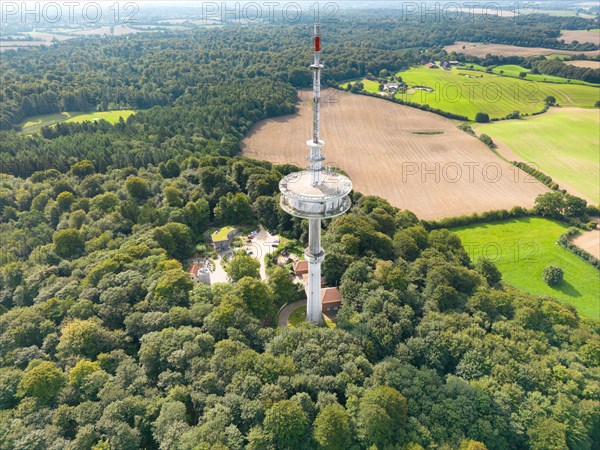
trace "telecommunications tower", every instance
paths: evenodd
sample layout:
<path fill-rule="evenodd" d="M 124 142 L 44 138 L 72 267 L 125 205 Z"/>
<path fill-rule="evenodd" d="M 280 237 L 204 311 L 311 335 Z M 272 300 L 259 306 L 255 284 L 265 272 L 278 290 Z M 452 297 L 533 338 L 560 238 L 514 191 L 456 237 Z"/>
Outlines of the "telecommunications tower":
<path fill-rule="evenodd" d="M 280 202 L 282 209 L 292 216 L 308 219 L 309 223 L 309 241 L 308 246 L 305 250 L 305 257 L 308 262 L 307 305 L 307 321 L 316 324 L 322 324 L 321 285 L 321 264 L 324 260 L 325 254 L 321 246 L 321 220 L 331 218 L 342 214 L 350 208 L 351 202 L 348 196 L 353 187 L 351 181 L 346 177 L 323 167 L 324 157 L 320 151 L 325 143 L 320 138 L 320 85 L 322 65 L 320 61 L 320 26 L 317 22 L 314 26 L 314 62 L 310 67 L 313 72 L 313 137 L 307 141 L 309 152 L 307 170 L 289 174 L 280 181 L 279 186 L 282 194 Z"/>

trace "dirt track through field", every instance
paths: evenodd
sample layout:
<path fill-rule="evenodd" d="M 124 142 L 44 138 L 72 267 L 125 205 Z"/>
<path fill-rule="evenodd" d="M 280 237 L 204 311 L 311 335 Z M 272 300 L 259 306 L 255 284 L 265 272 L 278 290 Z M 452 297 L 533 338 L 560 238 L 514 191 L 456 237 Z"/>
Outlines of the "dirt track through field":
<path fill-rule="evenodd" d="M 509 209 L 515 206 L 532 207 L 537 195 L 547 191 L 546 187 L 517 170 L 497 156 L 477 139 L 456 128 L 455 122 L 437 115 L 380 99 L 338 91 L 325 91 L 322 113 L 322 136 L 326 142 L 324 152 L 328 164 L 340 167 L 348 173 L 356 190 L 364 194 L 381 196 L 397 207 L 410 210 L 423 219 L 436 219 L 497 209 Z M 261 121 L 242 142 L 243 155 L 278 163 L 293 163 L 305 167 L 307 151 L 305 143 L 311 134 L 312 116 L 309 91 L 301 91 L 298 114 Z"/>
<path fill-rule="evenodd" d="M 448 52 L 454 51 L 458 53 L 480 57 L 484 57 L 488 54 L 504 56 L 517 56 L 524 57 L 555 54 L 576 55 L 584 54 L 588 56 L 595 56 L 600 55 L 600 50 L 588 51 L 571 51 L 543 48 L 527 47 L 523 47 L 501 44 L 487 44 L 459 41 L 454 44 L 443 47 Z"/>

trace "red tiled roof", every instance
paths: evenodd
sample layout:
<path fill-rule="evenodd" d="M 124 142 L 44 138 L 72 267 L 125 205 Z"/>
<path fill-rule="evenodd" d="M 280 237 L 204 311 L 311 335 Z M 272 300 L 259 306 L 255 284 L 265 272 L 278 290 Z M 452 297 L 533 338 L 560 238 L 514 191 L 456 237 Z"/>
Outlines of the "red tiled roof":
<path fill-rule="evenodd" d="M 197 264 L 193 264 L 189 271 L 189 273 L 193 275 L 197 275 L 199 271 L 202 267 L 201 265 Z"/>
<path fill-rule="evenodd" d="M 337 287 L 330 287 L 321 289 L 321 300 L 322 304 L 331 303 L 336 303 L 342 301 L 341 294 Z"/>
<path fill-rule="evenodd" d="M 296 274 L 308 273 L 308 261 L 304 260 L 300 260 L 302 261 L 297 261 L 293 263 L 293 269 Z"/>

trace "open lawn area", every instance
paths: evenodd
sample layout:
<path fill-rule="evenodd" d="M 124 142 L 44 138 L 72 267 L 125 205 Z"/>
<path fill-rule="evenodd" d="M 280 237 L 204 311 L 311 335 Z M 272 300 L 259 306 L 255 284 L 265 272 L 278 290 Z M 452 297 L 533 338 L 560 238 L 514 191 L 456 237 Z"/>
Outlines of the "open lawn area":
<path fill-rule="evenodd" d="M 529 114 L 542 110 L 546 96 L 554 96 L 559 104 L 566 106 L 592 107 L 600 97 L 600 89 L 596 87 L 568 84 L 559 84 L 535 82 L 476 71 L 454 68 L 450 70 L 430 69 L 423 65 L 397 74 L 410 86 L 406 93 L 397 93 L 397 97 L 403 100 L 423 104 L 427 104 L 431 107 L 466 116 L 472 120 L 478 112 L 485 112 L 492 118 L 501 118 L 516 110 Z M 433 92 L 410 89 L 414 86 L 425 86 L 433 88 Z"/>
<path fill-rule="evenodd" d="M 600 61 L 594 60 L 572 60 L 568 61 L 565 61 L 566 64 L 572 65 L 576 67 L 590 68 L 595 69 L 600 69 Z"/>
<path fill-rule="evenodd" d="M 541 74 L 532 74 L 531 70 L 518 65 L 500 65 L 492 69 L 492 73 L 505 76 L 506 77 L 519 78 L 519 75 L 523 72 L 527 74 L 525 79 L 528 81 L 551 83 L 563 83 L 585 85 L 597 87 L 597 85 L 579 80 L 570 80 L 566 78 L 556 76 Z M 467 64 L 466 67 L 472 67 L 476 70 L 485 72 L 487 68 L 477 64 Z"/>
<path fill-rule="evenodd" d="M 360 81 L 364 84 L 364 89 L 368 92 L 374 93 L 378 93 L 379 91 L 379 83 L 376 81 L 364 79 Z M 346 88 L 349 82 L 348 82 L 340 84 L 342 88 Z"/>
<path fill-rule="evenodd" d="M 477 131 L 490 135 L 495 142 L 504 144 L 522 160 L 531 163 L 561 184 L 561 181 L 572 187 L 596 204 L 600 204 L 600 112 L 596 109 L 566 108 L 552 108 L 548 113 L 526 119 L 503 121 L 477 126 Z M 511 155 L 502 155 L 510 159 Z"/>
<path fill-rule="evenodd" d="M 574 305 L 582 316 L 600 319 L 600 272 L 588 263 L 556 244 L 558 237 L 567 230 L 567 226 L 551 220 L 540 218 L 522 218 L 508 221 L 472 225 L 452 229 L 461 239 L 472 260 L 475 261 L 483 255 L 495 262 L 502 274 L 504 283 L 528 293 L 553 297 L 562 302 Z M 543 269 L 549 265 L 557 265 L 564 270 L 564 279 L 556 289 L 546 285 L 542 278 Z"/>
<path fill-rule="evenodd" d="M 290 315 L 288 322 L 289 326 L 297 326 L 301 323 L 306 321 L 306 306 L 301 306 L 293 311 Z M 330 318 L 323 314 L 323 325 L 328 328 L 334 329 L 336 325 Z"/>
<path fill-rule="evenodd" d="M 67 122 L 75 122 L 80 123 L 86 121 L 106 120 L 110 123 L 117 123 L 121 117 L 125 120 L 130 116 L 138 112 L 134 110 L 115 110 L 113 111 L 108 111 L 88 113 L 83 113 L 74 115 L 65 121 Z"/>
<path fill-rule="evenodd" d="M 130 116 L 139 111 L 133 110 L 113 110 L 114 111 L 91 112 L 93 113 L 79 112 L 63 112 L 30 117 L 21 124 L 23 133 L 28 134 L 39 132 L 42 127 L 54 125 L 59 122 L 79 122 L 99 120 L 105 120 L 111 123 L 117 123 L 122 116 L 125 121 Z"/>
<path fill-rule="evenodd" d="M 563 40 L 567 43 L 572 43 L 573 41 L 577 41 L 581 43 L 586 42 L 594 43 L 596 45 L 600 45 L 600 33 L 598 29 L 594 29 L 590 30 L 561 30 L 561 35 L 559 39 Z"/>

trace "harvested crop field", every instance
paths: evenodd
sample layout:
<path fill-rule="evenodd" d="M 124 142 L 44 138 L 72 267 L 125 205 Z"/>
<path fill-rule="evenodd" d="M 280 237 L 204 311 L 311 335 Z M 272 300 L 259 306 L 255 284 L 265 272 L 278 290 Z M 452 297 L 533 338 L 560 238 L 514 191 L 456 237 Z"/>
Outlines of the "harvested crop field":
<path fill-rule="evenodd" d="M 72 33 L 79 36 L 110 35 L 120 36 L 122 35 L 139 33 L 143 31 L 134 29 L 127 26 L 117 25 L 111 30 L 111 26 L 106 26 L 81 30 Z"/>
<path fill-rule="evenodd" d="M 580 43 L 587 43 L 585 42 L 593 43 L 596 45 L 600 45 L 600 32 L 596 31 L 578 30 L 564 30 L 561 34 L 559 38 L 565 41 L 565 43 L 570 43 L 574 41 L 578 41 Z"/>
<path fill-rule="evenodd" d="M 524 57 L 544 55 L 553 55 L 557 54 L 568 55 L 579 55 L 584 54 L 590 56 L 600 55 L 600 50 L 580 52 L 554 49 L 529 47 L 523 47 L 501 44 L 487 44 L 458 41 L 454 44 L 443 47 L 448 52 L 454 51 L 458 53 L 480 57 L 484 57 L 488 54 L 504 56 L 517 56 Z"/>
<path fill-rule="evenodd" d="M 573 65 L 573 66 L 585 68 L 600 69 L 600 61 L 588 60 L 574 60 L 572 61 L 565 61 L 566 64 Z"/>
<path fill-rule="evenodd" d="M 537 195 L 548 190 L 541 183 L 516 176 L 516 169 L 498 157 L 477 139 L 456 128 L 456 123 L 440 116 L 380 99 L 338 91 L 325 91 L 322 115 L 322 135 L 326 143 L 324 151 L 328 163 L 341 168 L 349 174 L 356 190 L 364 194 L 381 196 L 397 207 L 410 210 L 423 219 L 436 219 L 497 209 L 509 209 L 515 206 L 531 207 Z M 246 156 L 278 163 L 293 163 L 305 167 L 307 151 L 305 143 L 311 134 L 312 118 L 310 92 L 302 91 L 300 95 L 299 113 L 260 122 L 242 142 L 242 152 Z"/>
<path fill-rule="evenodd" d="M 600 259 L 600 232 L 599 228 L 594 230 L 588 231 L 578 235 L 572 239 L 573 244 L 581 248 L 591 254 L 596 258 Z"/>

